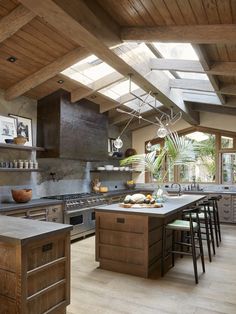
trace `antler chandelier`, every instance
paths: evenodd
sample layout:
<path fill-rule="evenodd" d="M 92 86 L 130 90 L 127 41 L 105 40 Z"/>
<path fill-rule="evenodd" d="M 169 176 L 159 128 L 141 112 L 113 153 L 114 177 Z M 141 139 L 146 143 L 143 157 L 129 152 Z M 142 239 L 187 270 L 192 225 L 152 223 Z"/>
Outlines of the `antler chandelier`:
<path fill-rule="evenodd" d="M 118 149 L 122 148 L 123 142 L 120 138 L 124 132 L 130 124 L 133 119 L 136 118 L 140 124 L 141 120 L 148 122 L 150 124 L 157 126 L 156 136 L 162 138 L 163 138 L 167 135 L 172 132 L 171 128 L 176 122 L 180 120 L 182 116 L 182 112 L 174 113 L 172 106 L 169 114 L 163 111 L 158 108 L 156 102 L 156 97 L 155 99 L 155 103 L 154 105 L 148 102 L 148 98 L 152 95 L 151 90 L 148 94 L 145 99 L 144 99 L 137 95 L 132 92 L 131 87 L 131 76 L 129 76 L 129 93 L 137 99 L 139 100 L 138 108 L 128 111 L 118 108 L 116 110 L 121 113 L 126 114 L 130 116 L 130 118 L 123 129 L 120 134 L 114 142 L 114 146 Z M 155 117 L 155 121 L 152 121 L 142 116 L 141 112 L 145 104 L 153 109 L 157 114 Z M 152 144 L 149 142 L 146 147 L 147 150 L 151 150 Z"/>

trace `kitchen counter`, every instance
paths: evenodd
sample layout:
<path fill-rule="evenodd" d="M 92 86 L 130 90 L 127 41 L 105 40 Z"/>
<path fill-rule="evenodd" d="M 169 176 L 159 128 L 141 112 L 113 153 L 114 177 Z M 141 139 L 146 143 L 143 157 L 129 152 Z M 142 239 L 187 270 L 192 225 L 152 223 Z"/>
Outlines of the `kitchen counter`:
<path fill-rule="evenodd" d="M 54 233 L 60 232 L 64 232 L 72 229 L 72 225 L 54 223 L 50 222 L 45 222 L 33 220 L 30 220 L 19 218 L 4 216 L 0 216 L 0 241 L 15 243 L 19 243 L 24 244 L 24 242 L 32 240 L 36 238 L 38 239 L 45 238 L 49 236 Z"/>
<path fill-rule="evenodd" d="M 12 210 L 23 209 L 28 209 L 36 207 L 44 206 L 48 206 L 60 204 L 64 204 L 63 203 L 61 200 L 47 199 L 34 199 L 26 203 L 18 203 L 14 202 L 0 203 L 0 212 L 3 211 L 3 212 Z"/>
<path fill-rule="evenodd" d="M 163 218 L 176 212 L 185 207 L 195 203 L 205 197 L 205 195 L 200 194 L 198 195 L 190 195 L 172 196 L 168 197 L 167 202 L 163 203 L 163 207 L 157 208 L 134 208 L 136 207 L 128 208 L 124 208 L 120 206 L 117 204 L 107 205 L 105 206 L 103 205 L 96 207 L 96 212 L 98 211 L 109 212 L 117 212 L 133 214 L 159 217 Z"/>
<path fill-rule="evenodd" d="M 99 206 L 95 208 L 96 218 L 96 259 L 100 264 L 100 268 L 113 271 L 130 274 L 143 277 L 149 277 L 154 273 L 159 275 L 160 271 L 162 248 L 162 235 L 163 225 L 181 217 L 181 213 L 182 209 L 187 208 L 193 204 L 203 199 L 206 195 L 186 195 L 169 197 L 169 199 L 165 202 L 161 208 L 125 208 L 121 207 L 117 204 Z M 165 266 L 166 271 L 168 271 L 171 260 L 167 258 Z"/>

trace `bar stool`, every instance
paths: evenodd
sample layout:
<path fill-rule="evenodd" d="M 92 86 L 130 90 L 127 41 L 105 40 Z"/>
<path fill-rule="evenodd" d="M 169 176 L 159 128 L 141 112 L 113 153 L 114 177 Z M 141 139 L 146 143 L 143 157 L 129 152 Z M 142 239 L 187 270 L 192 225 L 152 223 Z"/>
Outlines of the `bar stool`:
<path fill-rule="evenodd" d="M 212 245 L 213 254 L 215 255 L 215 244 L 213 228 L 211 216 L 210 207 L 210 201 L 204 201 L 200 203 L 197 205 L 201 207 L 201 212 L 199 213 L 199 217 L 201 229 L 201 234 L 204 235 L 202 234 L 206 235 L 206 238 L 202 238 L 202 240 L 206 240 L 208 251 L 209 261 L 212 262 L 211 245 Z M 204 227 L 204 231 L 202 230 Z"/>
<path fill-rule="evenodd" d="M 161 275 L 164 276 L 164 272 L 165 260 L 169 257 L 170 253 L 172 257 L 172 268 L 175 264 L 175 254 L 188 255 L 192 256 L 194 272 L 195 280 L 196 285 L 198 282 L 197 259 L 201 256 L 202 269 L 205 273 L 205 269 L 204 256 L 202 242 L 201 234 L 200 223 L 199 217 L 200 207 L 195 208 L 182 210 L 184 215 L 189 215 L 189 220 L 176 220 L 170 223 L 163 227 L 163 231 L 162 256 L 161 271 Z M 185 232 L 189 232 L 189 242 L 180 241 L 176 241 L 175 236 L 176 231 L 180 231 L 181 233 Z M 168 254 L 166 254 L 166 231 L 171 229 L 172 233 L 172 249 L 168 250 Z M 176 245 L 180 245 L 180 250 L 176 250 Z M 200 253 L 197 255 L 196 251 L 197 247 L 199 249 Z M 182 248 L 186 246 L 189 250 L 187 251 Z M 196 245 L 196 240 L 198 241 L 198 245 Z M 193 219 L 193 215 L 196 217 Z M 183 238 L 181 235 L 181 239 Z"/>
<path fill-rule="evenodd" d="M 222 197 L 223 196 L 219 195 L 217 196 L 216 196 L 208 198 L 208 200 L 210 203 L 210 205 L 209 206 L 212 219 L 212 221 L 215 233 L 216 243 L 217 247 L 219 247 L 219 242 L 221 242 L 221 232 L 219 216 L 218 203 L 218 202 Z"/>

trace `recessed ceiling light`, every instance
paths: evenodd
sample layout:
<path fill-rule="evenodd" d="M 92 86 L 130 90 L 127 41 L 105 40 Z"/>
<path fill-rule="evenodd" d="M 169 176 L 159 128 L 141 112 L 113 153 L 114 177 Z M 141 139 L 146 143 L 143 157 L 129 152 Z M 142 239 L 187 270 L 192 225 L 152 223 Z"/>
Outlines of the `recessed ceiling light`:
<path fill-rule="evenodd" d="M 14 56 L 9 56 L 11 57 L 7 58 L 7 61 L 11 62 L 12 63 L 13 63 L 18 59 Z"/>
<path fill-rule="evenodd" d="M 62 84 L 64 83 L 64 80 L 61 79 L 57 81 L 57 83 Z"/>

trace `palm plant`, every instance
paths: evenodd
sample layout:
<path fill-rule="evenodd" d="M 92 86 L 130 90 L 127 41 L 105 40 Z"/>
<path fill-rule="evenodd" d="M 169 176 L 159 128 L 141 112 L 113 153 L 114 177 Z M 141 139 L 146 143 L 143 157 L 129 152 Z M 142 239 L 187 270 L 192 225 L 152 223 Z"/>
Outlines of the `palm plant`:
<path fill-rule="evenodd" d="M 156 178 L 159 183 L 163 183 L 170 169 L 175 165 L 181 165 L 196 161 L 195 160 L 195 153 L 199 148 L 197 143 L 190 139 L 185 137 L 179 137 L 177 133 L 173 132 L 166 136 L 164 145 L 158 152 L 157 147 L 154 147 L 154 150 L 149 153 L 145 154 L 134 155 L 124 159 L 119 163 L 123 166 L 132 164 L 139 167 L 150 173 L 152 177 Z M 165 162 L 169 165 L 168 169 L 164 171 L 164 164 Z"/>

